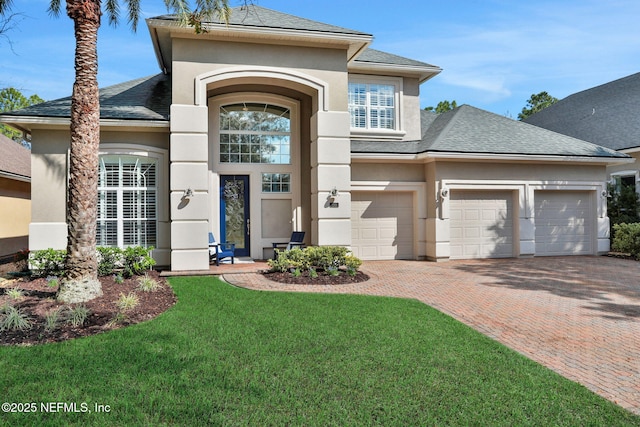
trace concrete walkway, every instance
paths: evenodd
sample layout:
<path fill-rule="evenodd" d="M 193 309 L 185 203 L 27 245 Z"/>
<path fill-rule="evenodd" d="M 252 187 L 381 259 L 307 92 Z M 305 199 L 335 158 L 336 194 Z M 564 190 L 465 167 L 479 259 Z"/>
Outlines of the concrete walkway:
<path fill-rule="evenodd" d="M 234 285 L 257 290 L 347 293 L 415 298 L 451 316 L 511 348 L 631 411 L 640 415 L 640 262 L 606 257 L 546 257 L 542 258 L 454 261 L 439 263 L 411 261 L 366 261 L 361 269 L 372 277 L 365 283 L 329 287 L 322 286 L 283 285 L 269 281 L 256 272 L 267 267 L 263 263 L 227 270 L 223 274 L 225 280 Z"/>

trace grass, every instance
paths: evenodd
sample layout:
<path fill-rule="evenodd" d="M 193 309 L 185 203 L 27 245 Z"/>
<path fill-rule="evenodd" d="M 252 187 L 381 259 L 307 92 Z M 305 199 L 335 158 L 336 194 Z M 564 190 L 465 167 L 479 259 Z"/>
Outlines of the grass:
<path fill-rule="evenodd" d="M 211 278 L 171 278 L 179 303 L 156 320 L 96 336 L 50 345 L 0 349 L 0 389 L 5 402 L 75 402 L 80 411 L 84 402 L 91 413 L 62 412 L 58 413 L 7 413 L 0 415 L 0 425 L 306 425 L 310 426 L 379 425 L 534 425 L 640 425 L 640 418 L 417 301 L 372 297 L 255 292 L 231 287 Z M 109 413 L 95 413 L 95 404 L 109 405 Z"/>

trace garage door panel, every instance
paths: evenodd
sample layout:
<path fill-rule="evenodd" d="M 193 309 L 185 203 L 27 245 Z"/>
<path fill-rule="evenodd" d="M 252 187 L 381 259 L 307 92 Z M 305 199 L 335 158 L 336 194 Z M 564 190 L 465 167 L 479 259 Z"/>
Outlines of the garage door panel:
<path fill-rule="evenodd" d="M 352 192 L 352 246 L 354 254 L 364 260 L 385 259 L 413 259 L 413 198 L 412 193 L 404 192 Z"/>
<path fill-rule="evenodd" d="M 594 219 L 590 192 L 582 191 L 546 191 L 540 190 L 535 192 L 535 219 L 536 255 L 540 256 L 549 255 L 581 255 L 594 253 L 593 235 L 594 229 Z"/>
<path fill-rule="evenodd" d="M 450 209 L 450 258 L 469 258 L 508 257 L 513 256 L 513 240 L 512 191 L 460 191 L 451 192 Z"/>

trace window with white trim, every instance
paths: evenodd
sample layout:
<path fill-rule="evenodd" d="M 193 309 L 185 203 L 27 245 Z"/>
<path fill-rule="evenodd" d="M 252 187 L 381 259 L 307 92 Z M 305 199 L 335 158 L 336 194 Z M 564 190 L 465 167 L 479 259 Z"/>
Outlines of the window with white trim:
<path fill-rule="evenodd" d="M 291 164 L 291 128 L 290 109 L 274 105 L 262 103 L 237 103 L 220 106 L 220 163 L 248 163 L 271 164 Z"/>
<path fill-rule="evenodd" d="M 148 157 L 125 155 L 102 155 L 100 158 L 98 204 L 97 245 L 122 247 L 135 246 L 156 246 L 157 238 L 157 159 Z"/>
<path fill-rule="evenodd" d="M 397 130 L 396 84 L 376 83 L 350 82 L 348 86 L 348 105 L 351 121 L 351 128 L 365 130 Z"/>
<path fill-rule="evenodd" d="M 291 174 L 287 173 L 262 173 L 262 193 L 287 193 L 291 192 Z"/>

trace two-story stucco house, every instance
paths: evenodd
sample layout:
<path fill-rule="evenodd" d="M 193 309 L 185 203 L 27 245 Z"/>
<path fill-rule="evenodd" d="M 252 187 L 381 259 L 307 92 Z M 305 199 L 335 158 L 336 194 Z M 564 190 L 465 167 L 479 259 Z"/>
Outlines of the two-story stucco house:
<path fill-rule="evenodd" d="M 209 269 L 207 232 L 214 232 L 220 241 L 235 241 L 238 254 L 260 259 L 272 256 L 272 242 L 287 240 L 293 230 L 305 231 L 307 245 L 348 245 L 362 259 L 430 259 L 527 256 L 604 253 L 609 247 L 605 181 L 607 165 L 629 162 L 629 156 L 468 106 L 438 115 L 419 109 L 420 86 L 442 71 L 436 66 L 371 49 L 372 35 L 252 6 L 234 9 L 229 26 L 216 22 L 206 24 L 207 33 L 198 35 L 179 25 L 174 16 L 161 16 L 146 20 L 162 74 L 102 89 L 101 94 L 101 146 L 98 245 L 152 244 L 157 262 L 174 270 Z M 33 211 L 30 227 L 30 249 L 66 247 L 65 198 L 69 141 L 69 99 L 65 98 L 0 116 L 0 120 L 32 133 Z"/>

